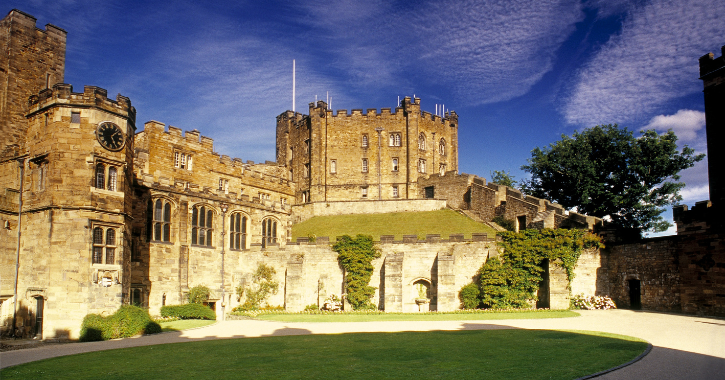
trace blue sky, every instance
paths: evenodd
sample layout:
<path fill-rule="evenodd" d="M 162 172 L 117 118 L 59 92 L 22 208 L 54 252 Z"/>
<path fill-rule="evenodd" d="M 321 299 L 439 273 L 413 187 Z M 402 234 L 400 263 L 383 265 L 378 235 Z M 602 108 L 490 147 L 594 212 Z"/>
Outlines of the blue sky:
<path fill-rule="evenodd" d="M 725 0 L 632 1 L 612 0 L 568 1 L 346 1 L 330 2 L 302 1 L 143 1 L 5 0 L 5 13 L 14 7 L 37 17 L 39 28 L 50 22 L 68 31 L 65 81 L 80 91 L 84 85 L 94 85 L 130 97 L 138 112 L 137 125 L 154 120 L 186 130 L 197 129 L 214 140 L 217 152 L 256 162 L 275 159 L 275 117 L 292 106 L 292 59 L 297 65 L 297 111 L 307 113 L 307 103 L 330 96 L 333 109 L 396 107 L 398 96 L 420 96 L 422 108 L 433 113 L 437 103 L 459 114 L 460 171 L 489 178 L 492 170 L 507 170 L 519 180 L 527 175 L 520 169 L 536 146 L 543 147 L 572 132 L 599 124 L 617 123 L 637 131 L 645 128 L 674 129 L 682 142 L 706 154 L 702 90 L 698 72 L 698 58 L 725 45 Z M 687 205 L 708 198 L 706 161 L 682 173 L 687 186 L 682 194 Z"/>

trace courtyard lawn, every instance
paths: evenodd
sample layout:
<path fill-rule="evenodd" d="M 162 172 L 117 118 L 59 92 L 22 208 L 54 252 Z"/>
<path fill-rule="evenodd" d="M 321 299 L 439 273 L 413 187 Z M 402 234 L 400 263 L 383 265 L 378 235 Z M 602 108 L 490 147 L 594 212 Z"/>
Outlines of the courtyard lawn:
<path fill-rule="evenodd" d="M 462 233 L 466 239 L 470 239 L 472 233 L 487 233 L 490 239 L 497 233 L 490 226 L 473 220 L 452 210 L 446 209 L 435 211 L 397 213 L 344 215 L 330 216 L 318 216 L 292 226 L 292 241 L 296 241 L 296 237 L 321 236 L 328 236 L 331 242 L 335 241 L 337 236 L 348 235 L 354 236 L 358 234 L 371 235 L 377 242 L 381 235 L 394 235 L 396 240 L 402 240 L 403 235 L 417 235 L 419 239 L 425 239 L 427 234 L 440 234 L 442 239 L 448 239 L 450 234 Z"/>
<path fill-rule="evenodd" d="M 180 320 L 168 322 L 160 322 L 161 327 L 163 332 L 170 331 L 177 331 L 207 326 L 217 322 L 213 320 L 204 320 L 190 319 L 188 320 Z"/>
<path fill-rule="evenodd" d="M 103 351 L 50 359 L 7 368 L 0 372 L 2 380 L 25 379 L 235 379 L 243 378 L 266 379 L 332 378 L 367 379 L 573 379 L 617 366 L 635 358 L 646 349 L 647 343 L 634 338 L 603 333 L 541 330 L 512 330 L 483 330 L 284 336 L 206 341 L 149 346 Z"/>
<path fill-rule="evenodd" d="M 469 320 L 493 320 L 516 319 L 534 319 L 557 318 L 577 317 L 581 315 L 571 310 L 543 310 L 539 311 L 483 312 L 437 313 L 331 313 L 326 314 L 282 313 L 277 314 L 273 313 L 266 314 L 262 313 L 254 317 L 257 319 L 285 322 L 360 322 L 383 321 L 446 321 Z"/>

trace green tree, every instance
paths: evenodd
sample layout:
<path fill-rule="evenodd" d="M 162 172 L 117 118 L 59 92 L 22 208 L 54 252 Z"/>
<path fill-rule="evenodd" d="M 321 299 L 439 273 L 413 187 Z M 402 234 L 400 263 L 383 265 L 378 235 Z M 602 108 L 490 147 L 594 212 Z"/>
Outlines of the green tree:
<path fill-rule="evenodd" d="M 514 180 L 515 177 L 510 175 L 509 171 L 503 171 L 495 170 L 490 173 L 491 177 L 491 182 L 496 184 L 510 187 L 514 189 L 518 182 Z"/>
<path fill-rule="evenodd" d="M 192 288 L 191 288 L 188 294 L 188 298 L 190 303 L 195 303 L 202 304 L 208 300 L 210 293 L 209 288 L 203 285 L 198 285 Z"/>
<path fill-rule="evenodd" d="M 277 294 L 279 286 L 278 282 L 273 279 L 276 274 L 276 270 L 272 266 L 268 266 L 263 263 L 259 263 L 257 268 L 253 274 L 251 286 L 244 288 L 240 285 L 235 289 L 239 300 L 244 295 L 246 299 L 244 304 L 240 306 L 242 310 L 256 310 L 262 307 L 262 303 L 266 303 L 267 299 L 273 294 Z"/>
<path fill-rule="evenodd" d="M 703 154 L 695 155 L 694 150 L 686 146 L 679 152 L 676 143 L 678 137 L 671 131 L 659 136 L 654 130 L 641 131 L 642 135 L 637 138 L 626 128 L 620 128 L 616 124 L 596 126 L 580 133 L 576 132 L 570 137 L 562 134 L 562 139 L 542 149 L 538 147 L 532 151 L 532 156 L 522 168 L 533 176 L 522 184 L 522 189 L 525 193 L 554 201 L 567 208 L 575 208 L 585 214 L 602 218 L 608 217 L 617 228 L 638 228 L 657 232 L 666 230 L 670 225 L 661 215 L 665 210 L 664 206 L 676 204 L 682 199 L 679 192 L 686 185 L 678 181 L 680 171 L 690 167 L 704 158 Z"/>

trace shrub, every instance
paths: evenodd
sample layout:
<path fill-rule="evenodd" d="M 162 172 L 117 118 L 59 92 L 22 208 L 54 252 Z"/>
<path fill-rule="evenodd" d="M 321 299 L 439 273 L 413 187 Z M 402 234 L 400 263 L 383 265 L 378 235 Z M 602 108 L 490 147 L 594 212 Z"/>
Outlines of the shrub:
<path fill-rule="evenodd" d="M 199 285 L 190 289 L 188 296 L 190 303 L 198 304 L 202 304 L 208 300 L 210 293 L 209 288 L 203 285 Z"/>
<path fill-rule="evenodd" d="M 479 298 L 480 292 L 479 288 L 477 284 L 472 282 L 464 286 L 463 286 L 459 292 L 459 298 L 464 309 L 474 309 L 478 307 L 480 303 L 480 299 Z"/>
<path fill-rule="evenodd" d="M 273 279 L 277 272 L 272 266 L 268 266 L 261 262 L 253 275 L 252 285 L 245 288 L 238 286 L 236 290 L 239 299 L 244 295 L 246 299 L 244 304 L 238 307 L 241 310 L 256 310 L 262 307 L 262 303 L 265 303 L 269 296 L 278 293 L 279 283 Z"/>
<path fill-rule="evenodd" d="M 317 304 L 310 304 L 306 306 L 305 305 L 304 311 L 315 311 L 319 310 L 319 308 Z"/>
<path fill-rule="evenodd" d="M 112 315 L 108 317 L 104 317 L 97 314 L 88 314 L 84 319 L 82 323 L 81 330 L 80 341 L 93 341 L 114 339 L 134 336 L 140 334 L 151 334 L 161 332 L 161 328 L 159 324 L 153 321 L 147 311 L 139 307 L 128 305 L 123 305 Z"/>
<path fill-rule="evenodd" d="M 579 294 L 572 297 L 570 301 L 571 303 L 571 308 L 576 309 L 582 309 L 589 310 L 600 309 L 604 310 L 611 309 L 616 309 L 616 305 L 610 297 L 606 296 L 584 296 L 583 294 Z"/>
<path fill-rule="evenodd" d="M 508 231 L 514 231 L 515 229 L 515 224 L 513 220 L 506 219 L 502 216 L 497 216 L 492 219 L 492 221 Z"/>
<path fill-rule="evenodd" d="M 179 305 L 163 306 L 160 311 L 162 317 L 168 317 L 184 319 L 199 319 L 216 320 L 216 312 L 207 306 L 197 303 L 191 303 L 189 304 Z"/>

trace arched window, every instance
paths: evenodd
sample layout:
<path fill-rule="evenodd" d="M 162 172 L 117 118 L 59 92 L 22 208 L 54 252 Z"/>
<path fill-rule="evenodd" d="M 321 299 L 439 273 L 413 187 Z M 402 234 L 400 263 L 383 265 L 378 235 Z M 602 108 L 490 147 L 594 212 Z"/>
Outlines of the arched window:
<path fill-rule="evenodd" d="M 277 243 L 277 221 L 271 218 L 263 219 L 262 226 L 262 246 L 265 247 Z"/>
<path fill-rule="evenodd" d="M 239 213 L 231 214 L 230 221 L 230 249 L 235 250 L 241 250 L 246 249 L 247 223 L 247 217 Z"/>
<path fill-rule="evenodd" d="M 194 206 L 192 213 L 192 245 L 207 246 L 212 246 L 213 222 L 213 211 L 203 206 Z"/>
<path fill-rule="evenodd" d="M 440 155 L 446 155 L 446 146 L 445 139 L 441 139 L 439 143 L 439 151 Z"/>
<path fill-rule="evenodd" d="M 153 217 L 153 240 L 155 241 L 170 242 L 170 229 L 171 207 L 170 203 L 159 199 L 155 201 Z"/>
<path fill-rule="evenodd" d="M 117 170 L 114 166 L 110 166 L 108 172 L 108 178 L 107 189 L 111 191 L 116 191 L 117 189 Z"/>
<path fill-rule="evenodd" d="M 397 147 L 401 146 L 401 137 L 400 133 L 391 133 L 389 136 L 389 146 L 393 146 Z"/>
<path fill-rule="evenodd" d="M 95 175 L 96 179 L 95 183 L 95 187 L 99 189 L 103 189 L 105 188 L 104 183 L 105 185 L 105 165 L 99 162 L 96 166 L 96 170 Z"/>
<path fill-rule="evenodd" d="M 93 230 L 93 247 L 92 264 L 115 264 L 116 233 L 115 229 L 112 228 L 96 227 Z M 103 238 L 105 233 L 105 239 Z"/>
<path fill-rule="evenodd" d="M 419 135 L 418 144 L 420 150 L 426 150 L 426 139 L 424 133 L 420 133 Z"/>
<path fill-rule="evenodd" d="M 418 164 L 418 171 L 421 173 L 426 173 L 426 161 L 423 159 L 419 159 Z"/>
<path fill-rule="evenodd" d="M 368 146 L 368 136 L 367 134 L 363 134 L 362 137 L 362 146 L 363 148 L 367 148 Z"/>

